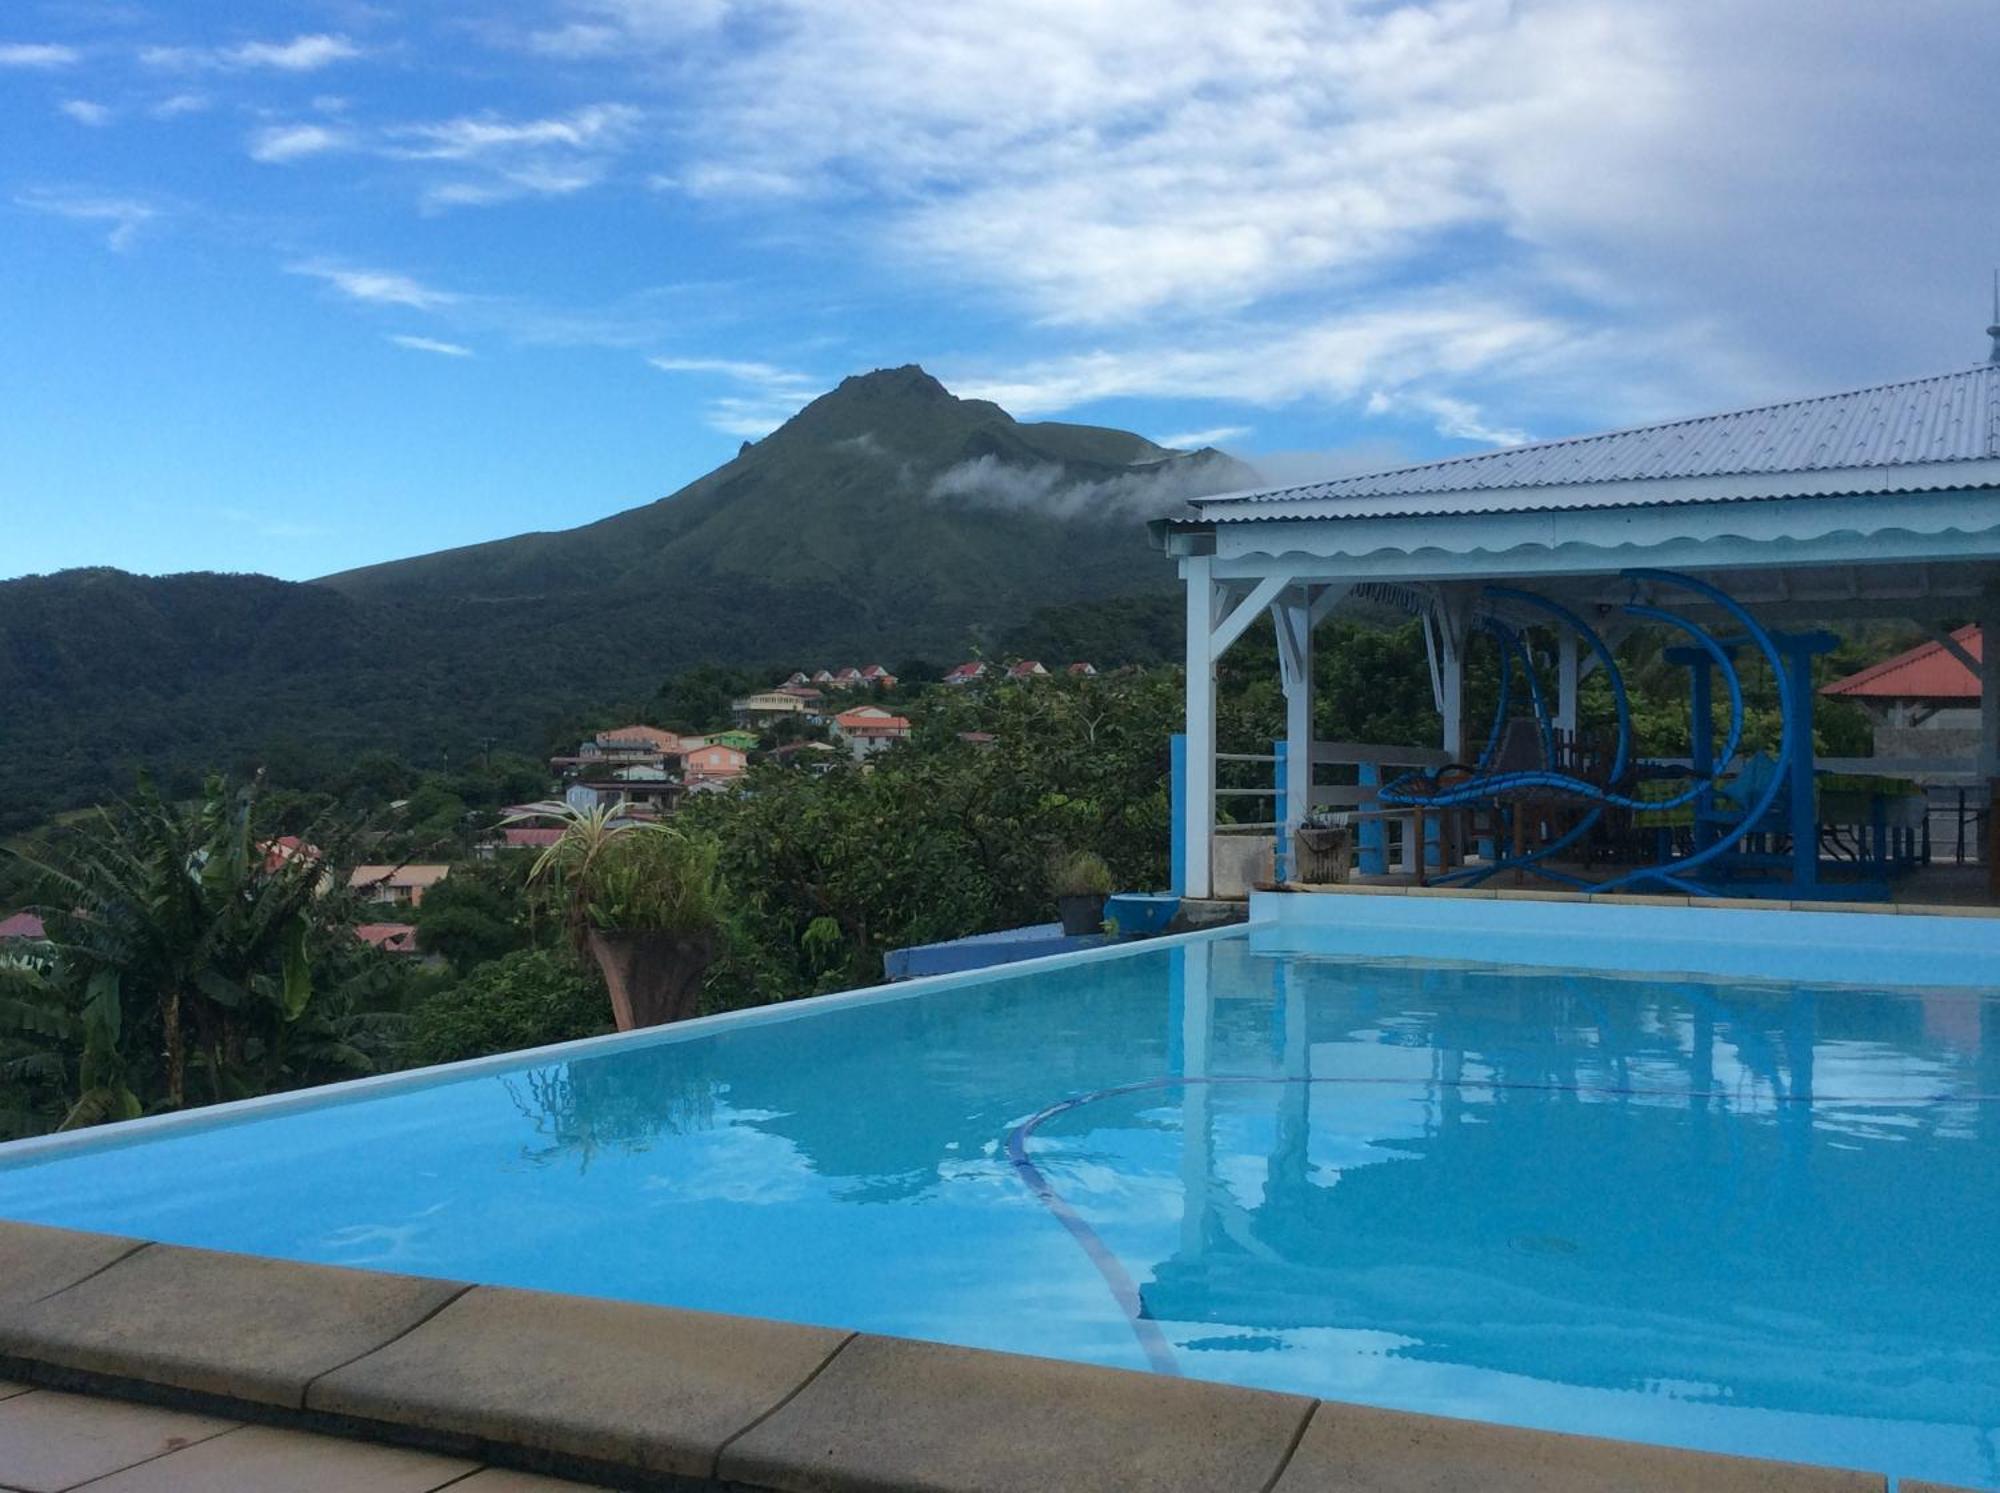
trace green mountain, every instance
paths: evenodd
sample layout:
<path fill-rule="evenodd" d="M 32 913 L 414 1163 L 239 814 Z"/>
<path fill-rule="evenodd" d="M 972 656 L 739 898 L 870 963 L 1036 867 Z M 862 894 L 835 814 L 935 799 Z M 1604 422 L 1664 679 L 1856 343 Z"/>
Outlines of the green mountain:
<path fill-rule="evenodd" d="M 1052 422 L 1018 422 L 992 402 L 959 399 L 914 365 L 850 378 L 724 465 L 664 499 L 573 530 L 531 534 L 350 571 L 305 584 L 213 573 L 152 577 L 89 569 L 0 583 L 0 830 L 127 788 L 141 764 L 182 780 L 208 766 L 239 766 L 294 755 L 338 758 L 378 746 L 429 764 L 492 744 L 537 752 L 588 714 L 647 699 L 669 674 L 702 662 L 796 667 L 925 656 L 948 662 L 971 645 L 1004 646 L 1039 610 L 1168 591 L 1172 569 L 1146 542 L 1142 519 L 1188 496 L 1250 484 L 1256 474 L 1218 451 L 1171 452 L 1129 432 Z"/>

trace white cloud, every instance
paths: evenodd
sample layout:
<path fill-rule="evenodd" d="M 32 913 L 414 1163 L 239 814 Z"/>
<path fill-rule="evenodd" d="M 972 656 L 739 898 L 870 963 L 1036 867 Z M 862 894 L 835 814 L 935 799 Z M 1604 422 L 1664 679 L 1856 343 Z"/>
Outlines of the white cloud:
<path fill-rule="evenodd" d="M 413 159 L 457 161 L 472 160 L 496 154 L 552 147 L 582 150 L 615 145 L 627 136 L 641 116 L 637 109 L 621 104 L 598 104 L 564 116 L 512 121 L 490 115 L 464 116 L 439 122 L 402 126 L 391 133 L 411 143 L 396 152 Z"/>
<path fill-rule="evenodd" d="M 372 305 L 397 306 L 420 310 L 434 310 L 461 302 L 462 296 L 427 286 L 407 275 L 377 270 L 360 269 L 322 261 L 306 261 L 289 266 L 287 272 L 321 280 L 349 299 Z"/>
<path fill-rule="evenodd" d="M 314 124 L 295 124 L 268 127 L 256 132 L 249 142 L 249 153 L 254 160 L 265 163 L 279 164 L 347 148 L 351 142 L 346 132 Z"/>
<path fill-rule="evenodd" d="M 1927 0 L 1921 23 L 1874 0 L 1822 0 L 1803 29 L 1793 0 L 1155 0 L 997 0 L 943 8 L 927 0 L 716 0 L 689 13 L 671 0 L 568 0 L 562 19 L 621 33 L 605 55 L 645 60 L 678 109 L 652 178 L 657 188 L 776 214 L 798 199 L 837 202 L 844 233 L 932 283 L 997 294 L 1035 319 L 1044 344 L 1104 349 L 1119 361 L 1173 327 L 1201 340 L 1224 324 L 1271 330 L 1355 316 L 1456 278 L 1471 263 L 1539 318 L 1581 330 L 1596 350 L 1566 361 L 1566 394 L 1591 415 L 1613 400 L 1648 414 L 1935 366 L 1979 352 L 1974 296 L 2000 190 L 2000 160 L 1969 143 L 1963 101 L 1982 96 L 2000 53 L 1988 0 Z M 1517 421 L 1406 401 L 1404 409 L 1477 438 L 1515 434 Z M 1429 394 L 1480 404 L 1445 373 Z"/>
<path fill-rule="evenodd" d="M 717 358 L 656 356 L 647 359 L 651 366 L 667 373 L 717 377 L 742 387 L 746 392 L 713 397 L 704 409 L 704 420 L 715 430 L 753 440 L 770 433 L 825 388 L 825 381 L 813 375 L 763 362 Z"/>
<path fill-rule="evenodd" d="M 1493 446 L 1513 446 L 1527 443 L 1533 438 L 1523 430 L 1493 423 L 1474 402 L 1428 391 L 1391 392 L 1379 390 L 1370 395 L 1366 405 L 1367 414 L 1376 415 L 1413 411 L 1430 419 L 1438 433 L 1449 438 L 1466 440 Z"/>
<path fill-rule="evenodd" d="M 342 34 L 308 33 L 283 42 L 250 41 L 227 47 L 213 48 L 177 46 L 155 46 L 142 49 L 140 59 L 145 65 L 161 68 L 241 70 L 266 69 L 297 73 L 313 72 L 337 63 L 361 58 L 363 50 Z"/>
<path fill-rule="evenodd" d="M 1452 380 L 1541 373 L 1550 361 L 1592 350 L 1591 340 L 1572 325 L 1526 307 L 1486 301 L 1457 287 L 1388 299 L 1373 306 L 1304 323 L 1227 321 L 1197 333 L 1180 330 L 1144 337 L 1118 349 L 1100 348 L 984 376 L 974 372 L 948 380 L 962 395 L 992 399 L 1017 414 L 1045 414 L 1108 398 L 1226 399 L 1253 406 L 1278 407 L 1304 398 L 1343 403 L 1438 377 Z"/>
<path fill-rule="evenodd" d="M 624 34 L 616 27 L 599 23 L 575 22 L 563 26 L 531 32 L 526 39 L 528 49 L 541 55 L 567 60 L 600 57 L 616 51 L 622 43 Z"/>
<path fill-rule="evenodd" d="M 81 54 L 75 47 L 50 43 L 0 43 L 0 68 L 55 69 L 73 65 L 81 59 Z"/>
<path fill-rule="evenodd" d="M 484 205 L 526 197 L 562 197 L 588 189 L 604 180 L 618 154 L 627 146 L 643 116 L 634 106 L 607 103 L 588 106 L 564 115 L 519 120 L 484 114 L 395 127 L 385 132 L 378 153 L 394 158 L 452 168 L 458 175 L 426 185 L 419 200 L 429 209 Z"/>
<path fill-rule="evenodd" d="M 63 101 L 58 107 L 60 112 L 77 123 L 93 128 L 101 128 L 110 124 L 114 116 L 112 110 L 105 105 L 86 99 L 77 98 Z"/>
<path fill-rule="evenodd" d="M 1226 425 L 1171 435 L 1159 439 L 1156 443 L 1167 448 L 1190 450 L 1219 445 L 1224 442 L 1235 441 L 1252 433 L 1252 427 L 1241 425 Z"/>
<path fill-rule="evenodd" d="M 170 119 L 203 112 L 211 108 L 212 102 L 206 95 L 193 92 L 184 92 L 171 95 L 152 106 L 148 112 L 155 118 Z"/>
<path fill-rule="evenodd" d="M 988 507 L 1031 509 L 1067 517 L 1123 518 L 1156 516 L 1179 507 L 1190 499 L 1240 487 L 1248 475 L 1238 463 L 1222 458 L 1190 458 L 1160 463 L 1097 480 L 1079 480 L 1060 464 L 1042 463 L 1023 466 L 985 455 L 952 466 L 932 482 L 927 493 L 934 500 Z"/>
<path fill-rule="evenodd" d="M 456 343 L 415 335 L 391 334 L 385 339 L 402 348 L 457 358 L 470 358 L 476 356 L 471 349 Z"/>
<path fill-rule="evenodd" d="M 15 198 L 17 204 L 36 212 L 84 222 L 110 225 L 106 240 L 108 248 L 123 253 L 133 247 L 142 229 L 160 215 L 159 208 L 135 198 L 102 196 L 59 190 L 25 192 Z"/>

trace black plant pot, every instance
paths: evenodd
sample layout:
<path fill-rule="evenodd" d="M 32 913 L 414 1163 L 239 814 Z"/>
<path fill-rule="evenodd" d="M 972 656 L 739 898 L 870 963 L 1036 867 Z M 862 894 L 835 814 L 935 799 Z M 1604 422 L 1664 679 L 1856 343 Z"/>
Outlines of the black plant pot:
<path fill-rule="evenodd" d="M 1106 898 L 1103 894 L 1059 895 L 1057 903 L 1064 936 L 1079 936 L 1098 933 L 1102 928 Z"/>

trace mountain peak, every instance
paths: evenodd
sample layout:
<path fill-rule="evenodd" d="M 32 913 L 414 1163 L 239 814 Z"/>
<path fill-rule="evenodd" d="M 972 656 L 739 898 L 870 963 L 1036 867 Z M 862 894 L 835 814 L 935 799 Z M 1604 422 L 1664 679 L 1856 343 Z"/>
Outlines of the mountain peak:
<path fill-rule="evenodd" d="M 955 398 L 941 382 L 918 364 L 912 363 L 892 368 L 883 368 L 845 378 L 827 397 L 885 397 L 917 398 L 934 401 Z"/>
<path fill-rule="evenodd" d="M 972 428 L 1014 424 L 1010 415 L 992 403 L 955 397 L 939 380 L 915 363 L 848 376 L 830 391 L 813 400 L 759 445 L 782 449 L 821 448 L 845 441 L 866 440 L 907 453 L 959 443 Z"/>

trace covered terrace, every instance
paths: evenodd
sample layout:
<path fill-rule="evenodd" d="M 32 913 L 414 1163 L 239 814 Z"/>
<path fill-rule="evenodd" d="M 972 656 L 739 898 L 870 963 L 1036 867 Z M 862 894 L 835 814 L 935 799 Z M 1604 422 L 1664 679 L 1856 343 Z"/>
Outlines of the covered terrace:
<path fill-rule="evenodd" d="M 1990 364 L 1939 376 L 1612 433 L 1548 442 L 1321 483 L 1213 495 L 1153 529 L 1187 587 L 1186 756 L 1176 829 L 1183 895 L 1198 899 L 1238 890 L 1244 840 L 1218 821 L 1216 662 L 1263 615 L 1274 622 L 1287 715 L 1271 814 L 1251 814 L 1243 828 L 1277 846 L 1279 880 L 1295 830 L 1310 815 L 1348 812 L 1377 848 L 1392 839 L 1413 878 L 1480 883 L 1507 869 L 1512 882 L 1618 890 L 1852 900 L 1887 895 L 1887 884 L 1929 857 L 1862 787 L 1859 811 L 1836 804 L 1827 771 L 1865 778 L 1911 764 L 1814 760 L 1812 659 L 1834 643 L 1824 626 L 1867 619 L 1907 620 L 1953 646 L 1947 624 L 1993 623 L 2000 610 L 2000 366 Z M 1435 752 L 1316 740 L 1313 655 L 1317 626 L 1336 614 L 1422 624 L 1440 725 Z M 1691 720 L 1714 714 L 1714 731 L 1693 730 L 1687 759 L 1643 760 L 1624 723 L 1580 719 L 1583 683 L 1596 669 L 1617 676 L 1617 645 L 1642 626 L 1670 629 L 1669 661 L 1688 667 Z M 1768 670 L 1780 697 L 1784 739 L 1756 754 L 1741 745 L 1739 667 Z M 1468 718 L 1466 660 L 1474 643 L 1501 649 L 1512 685 L 1493 718 Z M 2000 651 L 1972 661 L 1981 681 L 1979 781 L 2000 775 Z M 1617 815 L 1630 843 L 1633 824 L 1656 826 L 1657 851 L 1607 863 L 1589 848 Z M 1858 814 L 1851 868 L 1827 860 L 1829 820 Z"/>

